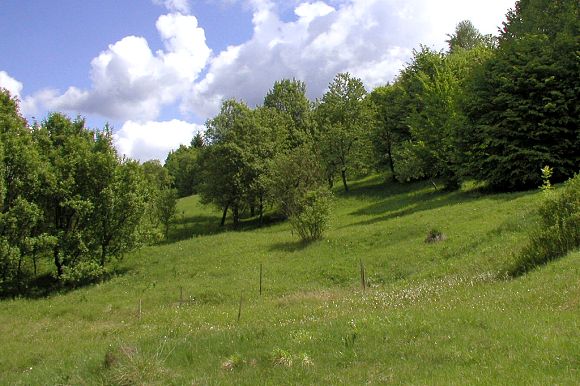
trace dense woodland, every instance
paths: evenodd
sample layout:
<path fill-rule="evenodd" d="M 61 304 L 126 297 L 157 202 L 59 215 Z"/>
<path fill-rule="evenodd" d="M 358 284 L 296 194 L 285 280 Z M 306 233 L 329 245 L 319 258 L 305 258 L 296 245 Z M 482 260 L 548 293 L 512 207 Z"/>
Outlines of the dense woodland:
<path fill-rule="evenodd" d="M 367 91 L 361 80 L 348 73 L 338 73 L 323 96 L 315 101 L 306 99 L 306 83 L 295 79 L 278 80 L 264 97 L 263 105 L 251 107 L 241 100 L 225 99 L 218 114 L 207 121 L 204 136 L 197 135 L 189 145 L 170 152 L 164 165 L 154 160 L 142 164 L 118 155 L 113 145 L 111 129 L 89 130 L 82 118 L 72 119 L 55 112 L 40 123 L 29 124 L 20 115 L 17 101 L 6 90 L 0 93 L 0 285 L 1 293 L 23 293 L 32 282 L 48 271 L 57 283 L 74 284 L 98 279 L 109 273 L 109 263 L 135 247 L 162 240 L 175 215 L 176 198 L 198 193 L 204 203 L 214 205 L 222 211 L 222 226 L 230 219 L 235 228 L 243 218 L 253 217 L 262 225 L 265 213 L 277 213 L 289 219 L 295 232 L 305 241 L 321 238 L 331 211 L 331 192 L 339 189 L 348 194 L 351 178 L 378 171 L 400 183 L 429 179 L 436 189 L 455 190 L 466 180 L 476 180 L 494 190 L 510 191 L 536 188 L 542 184 L 541 169 L 547 166 L 552 184 L 572 177 L 580 168 L 580 136 L 579 123 L 580 65 L 579 6 L 576 0 L 520 0 L 510 12 L 498 36 L 484 36 L 468 21 L 461 22 L 448 38 L 449 49 L 444 52 L 421 46 L 414 51 L 413 57 L 392 83 Z"/>

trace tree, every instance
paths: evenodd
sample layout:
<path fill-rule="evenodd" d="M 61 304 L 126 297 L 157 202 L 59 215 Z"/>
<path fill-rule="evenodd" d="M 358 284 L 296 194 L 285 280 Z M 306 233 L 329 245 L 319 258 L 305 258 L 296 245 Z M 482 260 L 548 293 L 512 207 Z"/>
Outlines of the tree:
<path fill-rule="evenodd" d="M 369 94 L 370 101 L 374 108 L 375 117 L 372 135 L 372 139 L 376 155 L 378 159 L 377 164 L 378 167 L 387 166 L 390 168 L 392 179 L 396 180 L 397 175 L 395 165 L 394 155 L 396 147 L 400 147 L 404 140 L 408 140 L 410 136 L 409 129 L 406 123 L 407 112 L 405 106 L 404 96 L 404 91 L 400 84 L 396 83 L 378 87 Z"/>
<path fill-rule="evenodd" d="M 263 225 L 264 208 L 267 197 L 267 175 L 273 159 L 279 154 L 288 150 L 287 145 L 287 134 L 288 120 L 285 114 L 274 108 L 266 107 L 259 107 L 252 111 L 254 126 L 254 138 L 245 145 L 248 147 L 250 174 L 249 199 L 251 207 L 252 216 L 254 203 L 257 200 L 259 215 L 259 224 Z"/>
<path fill-rule="evenodd" d="M 177 190 L 171 187 L 171 177 L 167 169 L 163 167 L 158 160 L 153 160 L 143 163 L 142 167 L 147 185 L 147 195 L 149 198 L 147 208 L 150 219 L 148 223 L 153 228 L 157 228 L 160 224 L 163 229 L 163 234 L 166 239 L 168 237 L 170 225 L 176 214 L 177 196 Z"/>
<path fill-rule="evenodd" d="M 224 210 L 221 225 L 224 225 L 228 210 L 232 212 L 234 227 L 239 225 L 241 213 L 249 195 L 251 181 L 254 176 L 251 165 L 251 154 L 248 150 L 248 145 L 254 140 L 255 126 L 251 111 L 244 103 L 233 100 L 225 100 L 222 105 L 220 112 L 216 117 L 207 121 L 206 137 L 209 143 L 204 149 L 200 157 L 200 162 L 202 173 L 202 182 L 200 186 L 200 193 L 202 202 L 214 204 Z"/>
<path fill-rule="evenodd" d="M 266 108 L 272 108 L 285 115 L 290 120 L 291 124 L 287 125 L 287 134 L 288 148 L 294 148 L 312 140 L 311 104 L 306 95 L 306 86 L 304 82 L 294 79 L 285 79 L 280 81 L 276 81 L 273 87 L 265 96 L 263 106 Z"/>
<path fill-rule="evenodd" d="M 339 73 L 329 85 L 329 91 L 325 93 L 317 109 L 317 117 L 319 129 L 320 143 L 323 149 L 322 153 L 328 170 L 332 170 L 336 167 L 339 167 L 344 188 L 348 192 L 347 176 L 350 170 L 358 166 L 365 166 L 370 147 L 370 139 L 368 130 L 372 121 L 372 111 L 369 104 L 365 99 L 366 91 L 361 80 L 353 77 L 347 73 Z"/>
<path fill-rule="evenodd" d="M 205 143 L 202 134 L 198 132 L 194 137 L 191 142 L 191 148 L 199 149 L 205 146 Z"/>
<path fill-rule="evenodd" d="M 200 186 L 200 191 L 201 201 L 206 204 L 213 204 L 222 209 L 223 213 L 220 225 L 224 226 L 228 210 L 231 210 L 233 219 L 234 226 L 238 226 L 240 219 L 240 210 L 245 203 L 244 199 L 247 188 L 246 179 L 245 179 L 248 168 L 248 164 L 244 156 L 243 150 L 237 145 L 231 142 L 214 144 L 205 148 L 201 155 L 200 159 L 202 170 L 202 182 Z"/>
<path fill-rule="evenodd" d="M 466 117 L 461 107 L 461 100 L 465 97 L 463 92 L 467 80 L 476 69 L 491 56 L 494 48 L 482 42 L 470 48 L 461 48 L 449 53 L 438 52 L 423 46 L 414 53 L 412 62 L 401 73 L 395 84 L 403 91 L 397 104 L 399 118 L 408 129 L 408 135 L 393 158 L 397 161 L 397 177 L 402 180 L 426 178 L 432 179 L 443 178 L 446 189 L 455 189 L 459 187 L 460 179 L 465 176 L 463 149 L 461 145 L 463 138 L 470 135 L 465 128 Z"/>
<path fill-rule="evenodd" d="M 93 239 L 99 241 L 94 250 L 98 253 L 98 263 L 103 268 L 106 262 L 112 258 L 117 258 L 140 245 L 143 239 L 139 229 L 147 209 L 147 183 L 142 170 L 136 161 L 124 160 L 114 166 L 111 178 L 95 199 L 92 226 Z"/>
<path fill-rule="evenodd" d="M 457 24 L 455 32 L 450 35 L 448 33 L 449 40 L 445 41 L 449 44 L 449 52 L 453 53 L 459 50 L 470 50 L 482 45 L 486 45 L 490 47 L 495 46 L 495 38 L 490 35 L 484 35 L 468 20 L 464 20 Z"/>
<path fill-rule="evenodd" d="M 552 1 L 540 0 L 524 0 L 516 2 L 516 8 L 509 12 L 499 42 L 498 50 L 471 79 L 464 105 L 469 120 L 471 135 L 466 138 L 466 147 L 471 155 L 469 165 L 472 174 L 497 189 L 506 190 L 524 189 L 538 186 L 541 182 L 539 170 L 546 164 L 554 168 L 554 181 L 562 181 L 576 173 L 580 162 L 578 127 L 579 108 L 577 103 L 580 91 L 580 63 L 576 55 L 580 48 L 579 33 L 578 2 L 573 0 Z"/>
<path fill-rule="evenodd" d="M 172 185 L 176 190 L 179 197 L 185 197 L 196 193 L 197 187 L 200 177 L 200 172 L 198 166 L 198 157 L 200 152 L 203 147 L 198 147 L 194 142 L 194 146 L 187 147 L 189 146 L 182 145 L 177 149 L 169 153 L 165 162 L 165 167 L 172 179 Z"/>
<path fill-rule="evenodd" d="M 332 195 L 328 188 L 324 186 L 324 176 L 318 152 L 308 144 L 294 149 L 288 153 L 280 153 L 273 159 L 268 174 L 268 193 L 272 200 L 290 221 L 292 227 L 304 242 L 320 239 L 327 228 L 330 215 L 330 203 Z"/>
<path fill-rule="evenodd" d="M 102 132 L 86 129 L 84 120 L 80 118 L 73 120 L 59 113 L 52 113 L 33 132 L 46 172 L 43 176 L 42 189 L 39 199 L 44 215 L 44 227 L 47 233 L 56 240 L 51 251 L 58 277 L 75 282 L 88 275 L 98 276 L 104 272 L 103 268 L 110 258 L 118 257 L 139 244 L 138 228 L 145 211 L 145 179 L 139 165 L 132 161 L 120 161 L 112 142 L 112 132 L 107 126 Z"/>
<path fill-rule="evenodd" d="M 37 200 L 41 185 L 42 166 L 37 149 L 25 120 L 20 115 L 17 99 L 13 98 L 7 90 L 0 89 L 0 287 L 19 287 L 26 280 L 25 266 L 29 258 L 36 268 L 36 254 L 47 244 L 42 231 L 43 214 L 38 204 Z"/>

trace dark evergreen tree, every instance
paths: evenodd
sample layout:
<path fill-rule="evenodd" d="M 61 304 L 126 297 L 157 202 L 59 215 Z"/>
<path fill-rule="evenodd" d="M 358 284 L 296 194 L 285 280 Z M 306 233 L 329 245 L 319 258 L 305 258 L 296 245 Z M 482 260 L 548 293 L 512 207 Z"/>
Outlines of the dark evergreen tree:
<path fill-rule="evenodd" d="M 537 187 L 541 182 L 540 169 L 547 164 L 554 168 L 553 181 L 561 181 L 573 175 L 580 167 L 579 95 L 580 91 L 580 64 L 577 54 L 580 50 L 580 40 L 578 36 L 580 21 L 578 15 L 579 3 L 575 0 L 523 0 L 517 2 L 515 8 L 508 13 L 496 54 L 476 72 L 468 87 L 464 108 L 469 118 L 469 133 L 464 136 L 466 148 L 470 155 L 469 170 L 473 175 L 498 189 L 509 190 Z"/>

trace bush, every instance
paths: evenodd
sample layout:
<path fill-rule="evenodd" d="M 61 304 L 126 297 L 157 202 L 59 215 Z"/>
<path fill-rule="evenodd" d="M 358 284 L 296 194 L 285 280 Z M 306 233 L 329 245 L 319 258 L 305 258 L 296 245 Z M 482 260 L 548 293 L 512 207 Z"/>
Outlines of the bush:
<path fill-rule="evenodd" d="M 566 183 L 563 189 L 559 192 L 546 191 L 547 197 L 538 210 L 541 217 L 540 227 L 532 232 L 529 243 L 524 248 L 509 271 L 512 276 L 518 276 L 538 266 L 563 256 L 573 249 L 580 247 L 580 175 L 576 175 Z"/>
<path fill-rule="evenodd" d="M 320 188 L 320 189 L 308 192 L 305 195 L 299 202 L 296 212 L 292 213 L 289 218 L 291 224 L 293 228 L 304 242 L 307 242 L 321 239 L 325 230 L 327 229 L 330 216 L 331 206 L 331 194 L 328 189 Z"/>
<path fill-rule="evenodd" d="M 79 286 L 97 282 L 104 278 L 107 272 L 104 267 L 100 266 L 96 261 L 83 261 L 71 267 L 64 267 L 63 272 L 59 279 L 66 285 L 75 286 Z"/>

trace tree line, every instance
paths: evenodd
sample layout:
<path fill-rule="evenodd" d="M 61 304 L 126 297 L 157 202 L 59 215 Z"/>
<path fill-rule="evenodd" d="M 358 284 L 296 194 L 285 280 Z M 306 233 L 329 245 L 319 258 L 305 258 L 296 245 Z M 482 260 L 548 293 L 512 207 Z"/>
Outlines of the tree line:
<path fill-rule="evenodd" d="M 0 293 L 20 293 L 51 266 L 54 278 L 61 282 L 72 284 L 99 279 L 108 272 L 108 263 L 139 245 L 162 238 L 175 211 L 176 193 L 172 187 L 169 173 L 160 163 L 151 161 L 143 164 L 119 156 L 114 148 L 111 129 L 107 126 L 102 130 L 91 130 L 86 128 L 84 119 L 72 119 L 60 113 L 52 113 L 43 121 L 29 126 L 19 112 L 18 101 L 5 90 L 0 90 Z"/>
<path fill-rule="evenodd" d="M 517 190 L 533 188 L 541 184 L 541 168 L 547 165 L 553 168 L 553 182 L 564 181 L 578 171 L 580 163 L 580 133 L 578 126 L 579 61 L 578 2 L 573 0 L 520 0 L 508 13 L 498 36 L 483 35 L 468 21 L 460 22 L 447 41 L 449 49 L 440 52 L 422 45 L 393 82 L 367 92 L 361 80 L 346 73 L 337 74 L 323 96 L 315 101 L 307 100 L 305 83 L 294 78 L 277 81 L 264 98 L 262 105 L 251 108 L 243 101 L 231 99 L 223 101 L 220 112 L 206 123 L 205 138 L 196 137 L 196 146 L 182 147 L 168 156 L 166 164 L 175 181 L 180 196 L 198 192 L 204 201 L 222 209 L 222 225 L 230 212 L 234 225 L 239 224 L 241 217 L 258 215 L 261 222 L 265 205 L 280 209 L 300 229 L 298 218 L 308 213 L 317 213 L 316 218 L 324 223 L 328 213 L 329 188 L 339 181 L 348 193 L 350 178 L 374 170 L 383 171 L 399 182 L 429 179 L 449 190 L 457 189 L 464 180 L 478 180 L 495 190 Z"/>
<path fill-rule="evenodd" d="M 0 291 L 20 292 L 50 266 L 57 281 L 75 283 L 96 279 L 108 273 L 109 263 L 137 246 L 167 237 L 177 198 L 199 193 L 202 201 L 220 208 L 222 226 L 230 215 L 234 228 L 246 217 L 254 217 L 261 225 L 269 208 L 289 219 L 294 231 L 305 241 L 321 238 L 328 223 L 332 204 L 332 188 L 336 182 L 348 193 L 351 179 L 378 170 L 398 182 L 428 179 L 448 190 L 457 189 L 464 180 L 478 180 L 497 190 L 533 189 L 542 183 L 540 169 L 547 165 L 553 170 L 552 182 L 564 181 L 578 171 L 580 163 L 579 98 L 580 51 L 578 2 L 574 0 L 519 0 L 509 12 L 498 36 L 483 35 L 468 21 L 461 22 L 448 38 L 449 49 L 440 52 L 421 45 L 393 82 L 367 92 L 362 81 L 348 73 L 337 74 L 322 97 L 312 102 L 306 96 L 306 83 L 292 78 L 276 81 L 259 106 L 251 107 L 241 100 L 224 99 L 218 114 L 206 122 L 206 132 L 169 154 L 163 166 L 159 161 L 137 162 L 118 155 L 112 143 L 112 129 L 89 130 L 83 119 L 52 113 L 43 121 L 29 126 L 19 113 L 17 101 L 6 91 L 0 91 Z"/>

